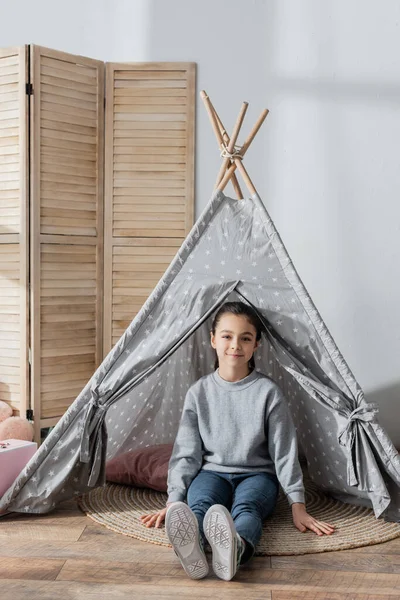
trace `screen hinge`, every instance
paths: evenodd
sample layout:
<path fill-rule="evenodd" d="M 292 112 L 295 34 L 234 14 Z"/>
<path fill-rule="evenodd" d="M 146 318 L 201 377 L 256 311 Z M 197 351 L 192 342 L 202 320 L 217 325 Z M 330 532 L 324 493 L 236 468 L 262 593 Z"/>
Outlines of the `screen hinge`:
<path fill-rule="evenodd" d="M 33 87 L 32 83 L 26 83 L 26 94 L 30 96 L 31 95 L 33 95 Z"/>

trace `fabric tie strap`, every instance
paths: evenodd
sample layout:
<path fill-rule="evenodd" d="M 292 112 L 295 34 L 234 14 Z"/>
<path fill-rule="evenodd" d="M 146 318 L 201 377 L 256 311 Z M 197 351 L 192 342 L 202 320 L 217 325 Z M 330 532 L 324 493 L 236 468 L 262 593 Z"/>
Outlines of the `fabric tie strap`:
<path fill-rule="evenodd" d="M 379 412 L 379 406 L 375 403 L 365 403 L 352 411 L 348 417 L 348 420 L 345 426 L 340 432 L 338 436 L 338 440 L 341 446 L 348 446 L 350 441 L 352 446 L 353 434 L 354 422 L 358 420 L 366 422 L 369 422 L 375 419 L 375 415 Z"/>
<path fill-rule="evenodd" d="M 356 421 L 360 421 L 369 422 L 374 420 L 376 415 L 379 411 L 378 405 L 375 403 L 364 403 L 351 412 L 345 426 L 340 432 L 338 436 L 338 440 L 340 445 L 347 447 L 348 452 L 347 465 L 347 483 L 351 486 L 358 485 L 358 479 L 353 461 L 352 450 L 354 442 L 354 438 L 355 434 L 354 429 Z"/>
<path fill-rule="evenodd" d="M 94 433 L 98 438 L 98 431 L 104 418 L 107 408 L 104 404 L 99 402 L 99 396 L 97 390 L 95 389 L 91 391 L 91 397 L 88 404 L 84 419 L 84 424 L 81 437 L 80 450 L 80 461 L 83 463 L 88 463 L 90 459 L 90 437 L 94 430 L 98 430 Z M 98 441 L 96 440 L 96 446 Z"/>

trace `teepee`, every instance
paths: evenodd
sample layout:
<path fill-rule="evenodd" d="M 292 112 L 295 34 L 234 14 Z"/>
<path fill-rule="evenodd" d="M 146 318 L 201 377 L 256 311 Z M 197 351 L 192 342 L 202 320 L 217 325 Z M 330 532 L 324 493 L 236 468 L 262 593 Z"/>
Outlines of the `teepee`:
<path fill-rule="evenodd" d="M 310 477 L 323 491 L 342 501 L 372 507 L 376 517 L 400 522 L 400 456 L 376 418 L 377 406 L 368 402 L 338 349 L 299 277 L 278 234 L 243 165 L 244 156 L 268 112 L 264 111 L 244 144 L 237 148 L 236 141 L 248 105 L 243 104 L 231 137 L 226 132 L 207 95 L 202 93 L 223 157 L 215 192 L 166 272 L 138 314 L 13 485 L 0 500 L 0 510 L 37 513 L 49 512 L 61 501 L 78 495 L 105 482 L 105 462 L 118 454 L 140 448 L 174 441 L 187 389 L 201 376 L 213 371 L 214 353 L 208 340 L 213 314 L 224 301 L 239 300 L 249 303 L 258 313 L 264 325 L 262 343 L 255 353 L 256 368 L 274 379 L 285 393 L 296 427 L 300 455 L 306 460 Z M 244 199 L 235 174 L 236 169 L 240 172 L 252 196 Z M 230 179 L 239 199 L 228 198 L 223 190 Z"/>

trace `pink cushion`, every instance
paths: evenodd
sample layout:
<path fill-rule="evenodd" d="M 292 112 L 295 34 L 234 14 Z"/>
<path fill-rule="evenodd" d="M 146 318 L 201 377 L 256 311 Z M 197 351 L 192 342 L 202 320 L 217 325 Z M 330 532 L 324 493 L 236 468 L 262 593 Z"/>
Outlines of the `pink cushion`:
<path fill-rule="evenodd" d="M 125 484 L 140 487 L 146 487 L 163 492 L 167 492 L 167 479 L 169 462 L 172 452 L 173 444 L 161 444 L 121 454 L 107 462 L 106 467 L 106 479 L 111 482 Z"/>

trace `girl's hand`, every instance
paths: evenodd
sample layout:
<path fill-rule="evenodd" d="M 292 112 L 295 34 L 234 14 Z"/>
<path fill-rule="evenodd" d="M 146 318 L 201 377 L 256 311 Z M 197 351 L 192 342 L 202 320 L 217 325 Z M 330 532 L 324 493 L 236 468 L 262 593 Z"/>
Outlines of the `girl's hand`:
<path fill-rule="evenodd" d="M 143 525 L 147 527 L 152 527 L 153 525 L 158 528 L 162 523 L 165 519 L 166 512 L 168 507 L 167 507 L 154 514 L 141 515 L 140 519 Z"/>
<path fill-rule="evenodd" d="M 335 526 L 325 522 L 319 521 L 315 519 L 310 515 L 306 512 L 305 505 L 301 503 L 293 503 L 292 508 L 293 522 L 297 529 L 303 533 L 309 529 L 317 534 L 321 536 L 325 534 L 330 535 L 334 532 Z"/>

